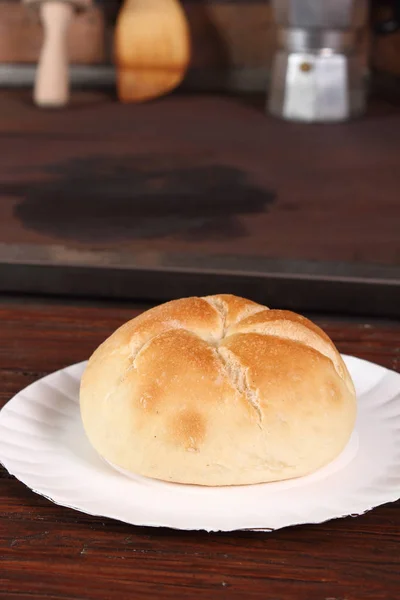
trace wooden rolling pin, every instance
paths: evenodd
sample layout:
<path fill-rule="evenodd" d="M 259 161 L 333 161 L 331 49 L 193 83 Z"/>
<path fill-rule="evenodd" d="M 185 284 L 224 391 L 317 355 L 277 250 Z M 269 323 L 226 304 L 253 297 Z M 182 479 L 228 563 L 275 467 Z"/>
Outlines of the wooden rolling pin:
<path fill-rule="evenodd" d="M 69 98 L 69 65 L 67 47 L 69 26 L 75 11 L 86 9 L 90 4 L 92 0 L 24 0 L 25 4 L 35 5 L 39 8 L 40 16 L 43 26 L 43 42 L 36 73 L 33 97 L 36 104 L 42 107 L 61 107 L 67 105 Z"/>
<path fill-rule="evenodd" d="M 119 99 L 123 102 L 140 102 L 158 97 L 171 91 L 180 84 L 183 79 L 190 60 L 190 34 L 185 14 L 178 0 L 125 0 L 117 20 L 115 35 L 115 58 L 117 73 L 117 91 Z"/>

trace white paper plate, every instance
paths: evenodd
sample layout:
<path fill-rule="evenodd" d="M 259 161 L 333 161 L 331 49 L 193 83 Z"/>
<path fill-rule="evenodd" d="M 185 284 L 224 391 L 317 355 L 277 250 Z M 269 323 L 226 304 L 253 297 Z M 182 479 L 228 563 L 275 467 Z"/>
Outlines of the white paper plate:
<path fill-rule="evenodd" d="M 104 462 L 89 445 L 81 424 L 78 401 L 79 382 L 86 363 L 77 364 L 43 378 L 19 393 L 0 411 L 0 460 L 9 472 L 36 492 L 57 503 L 89 514 L 112 518 L 136 525 L 165 526 L 180 529 L 204 529 L 209 531 L 247 529 L 272 530 L 296 524 L 317 523 L 343 516 L 360 514 L 380 505 L 400 498 L 400 375 L 374 364 L 351 357 L 344 357 L 356 385 L 359 407 L 356 428 L 348 446 L 337 460 L 313 475 L 285 482 L 229 488 L 208 488 L 167 483 L 139 477 L 126 477 Z"/>

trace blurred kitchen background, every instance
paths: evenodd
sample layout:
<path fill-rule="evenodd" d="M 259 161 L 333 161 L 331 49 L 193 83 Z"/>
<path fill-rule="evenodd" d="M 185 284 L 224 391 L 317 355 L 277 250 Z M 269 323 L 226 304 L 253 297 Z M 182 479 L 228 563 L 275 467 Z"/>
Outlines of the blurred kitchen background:
<path fill-rule="evenodd" d="M 183 0 L 183 5 L 190 29 L 192 44 L 190 68 L 184 83 L 185 88 L 198 90 L 259 91 L 263 92 L 267 83 L 275 42 L 275 29 L 271 3 L 267 0 Z M 69 56 L 73 66 L 71 72 L 72 81 L 87 87 L 114 84 L 113 51 L 114 29 L 118 14 L 124 4 L 123 0 L 102 0 L 76 15 L 71 24 L 68 41 Z M 19 0 L 1 0 L 0 5 L 0 84 L 5 85 L 18 85 L 32 82 L 42 43 L 42 27 L 35 13 Z M 391 0 L 375 0 L 370 3 L 370 25 L 366 32 L 366 41 L 369 45 L 370 68 L 376 73 L 400 77 L 400 30 L 391 27 L 396 10 L 396 2 Z M 349 3 L 339 0 L 330 4 L 345 5 Z M 388 24 L 385 30 L 376 26 L 383 22 Z M 288 0 L 280 0 L 283 5 L 288 4 Z"/>
<path fill-rule="evenodd" d="M 365 85 L 365 109 L 333 124 L 299 123 L 284 114 L 271 116 L 267 101 L 271 94 L 271 68 L 281 43 L 272 4 L 266 0 L 141 0 L 82 3 L 65 26 L 71 93 L 58 111 L 32 100 L 38 61 L 43 49 L 43 15 L 38 2 L 0 1 L 0 290 L 6 294 L 24 293 L 104 298 L 163 300 L 179 296 L 224 292 L 241 294 L 269 304 L 295 310 L 400 317 L 400 35 L 398 2 L 370 2 L 363 26 L 353 31 L 353 17 L 343 17 L 350 4 L 355 12 L 365 3 L 347 0 L 319 0 L 344 25 L 340 31 L 349 57 L 357 56 L 341 82 L 342 88 L 352 88 L 352 76 Z M 298 74 L 309 80 L 318 72 L 314 59 L 333 51 L 324 46 L 308 60 L 300 59 Z M 302 21 L 307 1 L 281 0 L 281 6 Z M 278 75 L 281 86 L 291 81 L 289 71 L 281 66 Z M 310 39 L 294 33 L 287 44 Z M 44 94 L 55 90 L 52 83 Z"/>

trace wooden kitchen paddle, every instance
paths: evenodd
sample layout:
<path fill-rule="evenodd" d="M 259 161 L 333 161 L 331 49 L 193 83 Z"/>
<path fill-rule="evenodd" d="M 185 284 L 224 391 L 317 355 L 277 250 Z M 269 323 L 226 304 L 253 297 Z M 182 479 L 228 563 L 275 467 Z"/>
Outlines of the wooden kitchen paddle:
<path fill-rule="evenodd" d="M 117 20 L 115 35 L 115 59 L 117 71 L 117 91 L 119 99 L 123 102 L 140 102 L 161 96 L 171 91 L 180 84 L 183 79 L 190 60 L 190 34 L 185 14 L 178 0 L 125 0 Z"/>

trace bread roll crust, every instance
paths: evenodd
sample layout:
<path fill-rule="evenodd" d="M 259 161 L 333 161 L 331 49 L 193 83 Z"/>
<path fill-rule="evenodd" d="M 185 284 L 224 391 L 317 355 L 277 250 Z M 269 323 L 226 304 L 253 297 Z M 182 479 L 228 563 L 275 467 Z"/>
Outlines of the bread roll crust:
<path fill-rule="evenodd" d="M 353 384 L 342 358 L 327 335 L 308 319 L 289 311 L 272 310 L 245 299 L 229 295 L 218 295 L 201 298 L 186 298 L 166 303 L 148 311 L 119 328 L 91 356 L 81 382 L 80 402 L 82 419 L 88 438 L 99 454 L 118 467 L 140 475 L 173 482 L 213 486 L 249 484 L 282 480 L 305 475 L 330 462 L 343 450 L 353 430 L 356 414 L 356 398 Z"/>

